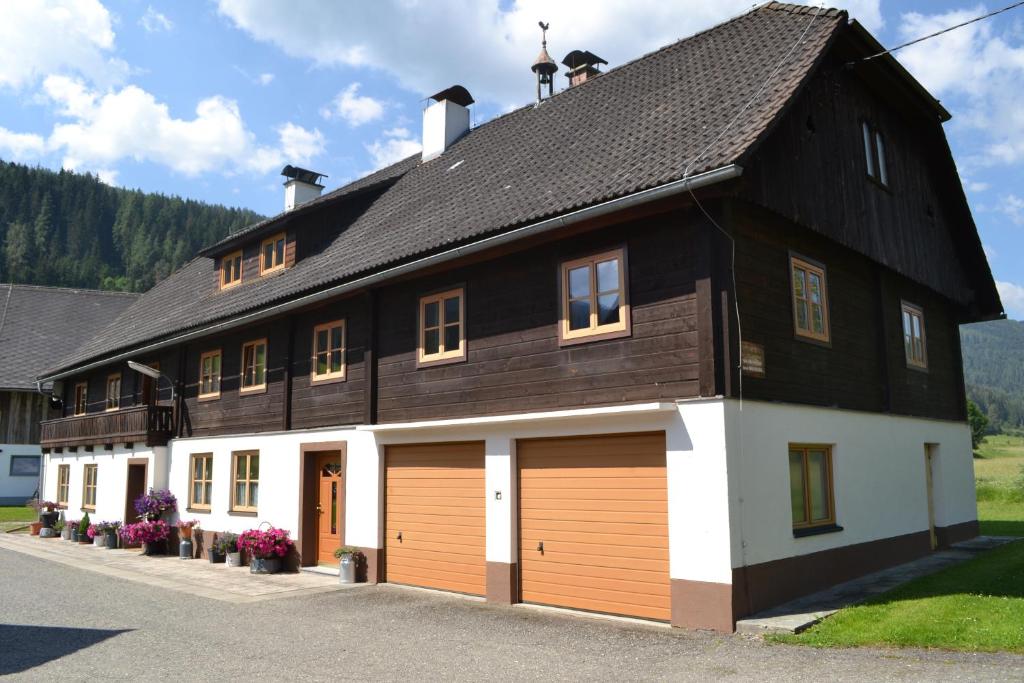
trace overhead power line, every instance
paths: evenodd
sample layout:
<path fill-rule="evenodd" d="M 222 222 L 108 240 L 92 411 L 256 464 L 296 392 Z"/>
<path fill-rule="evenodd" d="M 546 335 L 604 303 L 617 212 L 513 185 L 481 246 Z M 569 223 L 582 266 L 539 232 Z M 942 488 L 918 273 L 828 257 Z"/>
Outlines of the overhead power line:
<path fill-rule="evenodd" d="M 927 40 L 974 23 L 984 20 L 1019 7 L 1024 6 L 1024 0 L 1021 0 L 1012 4 L 1002 8 L 935 32 L 915 39 L 903 44 L 851 62 L 850 64 L 854 64 L 869 61 L 879 57 Z"/>

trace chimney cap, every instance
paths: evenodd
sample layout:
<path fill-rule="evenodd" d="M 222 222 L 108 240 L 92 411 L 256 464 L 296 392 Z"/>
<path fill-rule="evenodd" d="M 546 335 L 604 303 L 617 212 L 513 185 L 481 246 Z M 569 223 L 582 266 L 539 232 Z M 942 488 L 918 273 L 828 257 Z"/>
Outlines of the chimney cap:
<path fill-rule="evenodd" d="M 608 65 L 607 61 L 594 54 L 589 51 L 583 50 L 573 50 L 566 55 L 561 63 L 572 70 L 582 66 L 594 66 L 598 64 L 603 64 Z"/>
<path fill-rule="evenodd" d="M 281 174 L 289 179 L 311 184 L 318 185 L 321 178 L 329 177 L 325 174 L 290 165 L 287 165 L 282 169 Z"/>
<path fill-rule="evenodd" d="M 463 86 L 456 84 L 429 97 L 438 102 L 447 100 L 464 107 L 467 107 L 475 102 L 468 90 Z"/>

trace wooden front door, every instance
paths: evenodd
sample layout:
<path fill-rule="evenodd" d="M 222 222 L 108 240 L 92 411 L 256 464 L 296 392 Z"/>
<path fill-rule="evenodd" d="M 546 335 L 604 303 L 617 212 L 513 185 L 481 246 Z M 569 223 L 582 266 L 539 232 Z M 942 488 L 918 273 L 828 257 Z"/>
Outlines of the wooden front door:
<path fill-rule="evenodd" d="M 317 512 L 317 564 L 336 564 L 337 560 L 334 556 L 334 551 L 341 546 L 344 502 L 344 484 L 340 453 L 334 452 L 319 454 L 317 472 L 318 481 L 316 506 Z"/>
<path fill-rule="evenodd" d="M 146 481 L 147 483 L 147 464 L 143 463 L 129 463 L 127 475 L 126 488 L 124 522 L 126 524 L 137 522 L 139 516 L 134 507 L 134 501 L 147 492 Z"/>

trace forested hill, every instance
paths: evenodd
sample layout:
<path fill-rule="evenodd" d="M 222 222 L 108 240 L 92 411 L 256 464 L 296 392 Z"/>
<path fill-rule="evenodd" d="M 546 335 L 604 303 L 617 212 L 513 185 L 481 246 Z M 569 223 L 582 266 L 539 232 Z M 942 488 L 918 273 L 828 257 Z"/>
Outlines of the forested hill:
<path fill-rule="evenodd" d="M 968 395 L 989 418 L 992 426 L 1003 429 L 1011 428 L 1024 429 L 1024 322 L 1007 320 L 968 325 L 961 327 L 965 379 Z"/>
<path fill-rule="evenodd" d="M 0 161 L 0 282 L 143 291 L 191 259 L 200 248 L 218 240 L 237 228 L 258 221 L 262 217 L 252 211 L 202 203 L 177 197 L 111 187 L 91 175 L 64 171 L 58 172 Z"/>

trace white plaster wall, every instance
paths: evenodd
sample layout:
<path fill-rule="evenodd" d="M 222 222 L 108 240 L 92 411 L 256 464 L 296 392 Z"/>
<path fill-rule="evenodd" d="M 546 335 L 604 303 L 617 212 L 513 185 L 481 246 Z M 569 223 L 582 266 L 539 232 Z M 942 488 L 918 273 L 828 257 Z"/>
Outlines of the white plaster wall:
<path fill-rule="evenodd" d="M 507 435 L 502 434 L 489 437 L 485 440 L 486 552 L 486 561 L 491 562 L 512 563 L 518 560 L 517 526 L 518 502 L 517 464 L 515 454 L 515 441 Z"/>
<path fill-rule="evenodd" d="M 38 445 L 20 444 L 0 444 L 0 499 L 10 498 L 27 501 L 36 490 L 39 485 L 39 477 L 10 476 L 11 457 L 19 455 L 34 456 L 41 456 L 41 449 Z M 44 464 L 41 459 L 40 466 Z"/>
<path fill-rule="evenodd" d="M 166 447 L 128 449 L 123 446 L 115 446 L 112 452 L 97 448 L 91 453 L 79 449 L 77 453 L 66 452 L 59 454 L 51 453 L 45 457 L 45 497 L 49 500 L 57 500 L 57 488 L 58 465 L 70 464 L 69 496 L 66 517 L 70 519 L 79 518 L 84 514 L 82 510 L 83 480 L 84 464 L 98 464 L 96 510 L 89 512 L 91 520 L 133 522 L 137 519 L 124 520 L 128 467 L 129 461 L 140 463 L 145 460 L 147 467 L 147 488 L 162 488 L 161 475 L 156 471 L 160 465 L 161 460 L 166 460 Z"/>
<path fill-rule="evenodd" d="M 924 450 L 926 442 L 939 444 L 935 467 L 934 496 L 937 526 L 946 526 L 976 519 L 972 455 L 968 427 L 962 423 L 799 406 L 728 400 L 725 404 L 728 439 L 733 567 L 741 566 L 927 530 L 928 516 Z M 790 443 L 828 444 L 833 446 L 833 472 L 836 521 L 843 531 L 794 539 L 789 495 L 788 447 Z"/>

